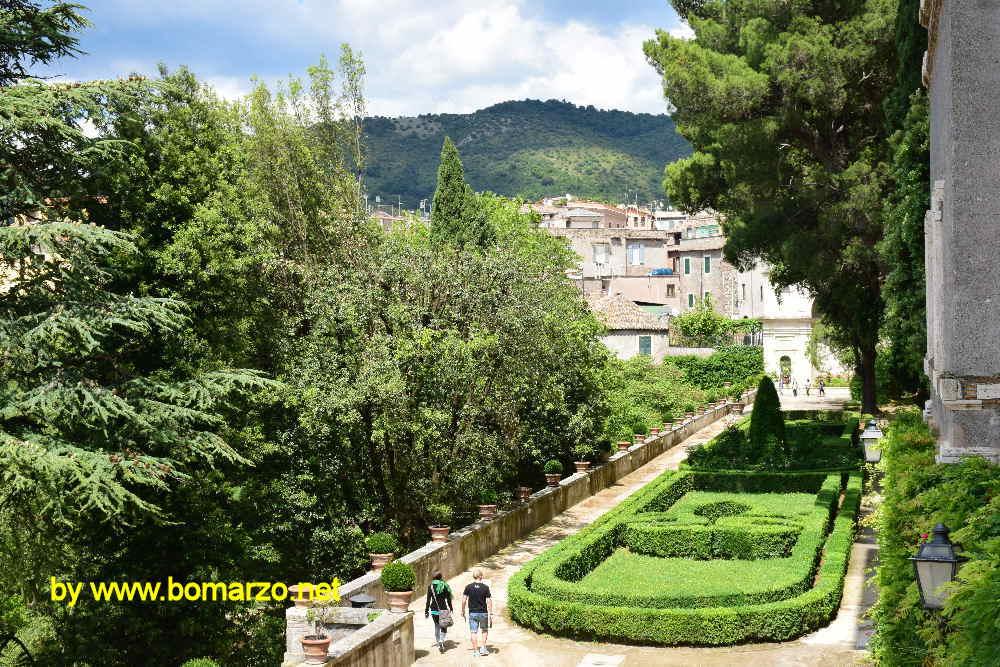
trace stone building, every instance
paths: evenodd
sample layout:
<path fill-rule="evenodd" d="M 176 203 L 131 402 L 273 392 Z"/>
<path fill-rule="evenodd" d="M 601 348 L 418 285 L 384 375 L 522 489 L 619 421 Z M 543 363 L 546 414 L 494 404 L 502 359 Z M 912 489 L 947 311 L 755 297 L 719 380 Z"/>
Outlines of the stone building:
<path fill-rule="evenodd" d="M 931 124 L 931 203 L 925 219 L 925 248 L 927 299 L 927 349 L 925 368 L 932 389 L 926 412 L 939 433 L 937 460 L 950 463 L 965 455 L 980 455 L 1000 463 L 1000 266 L 997 256 L 1000 245 L 1000 2 L 980 0 L 922 0 L 920 21 L 928 30 L 928 50 L 924 60 L 924 83 L 929 89 Z"/>
<path fill-rule="evenodd" d="M 627 359 L 640 355 L 646 355 L 658 362 L 663 360 L 668 350 L 668 325 L 666 321 L 655 317 L 645 312 L 630 300 L 620 295 L 593 295 L 588 300 L 588 305 L 597 317 L 608 329 L 607 335 L 602 339 L 606 346 L 621 359 Z"/>

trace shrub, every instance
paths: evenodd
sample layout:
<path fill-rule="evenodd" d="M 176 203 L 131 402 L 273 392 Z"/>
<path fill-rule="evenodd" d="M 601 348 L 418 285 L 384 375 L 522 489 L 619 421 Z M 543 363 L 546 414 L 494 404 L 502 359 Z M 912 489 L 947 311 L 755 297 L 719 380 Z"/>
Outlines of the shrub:
<path fill-rule="evenodd" d="M 215 660 L 205 657 L 201 658 L 191 659 L 183 663 L 180 667 L 219 667 L 219 664 Z"/>
<path fill-rule="evenodd" d="M 760 446 L 772 439 L 783 445 L 785 441 L 784 418 L 780 408 L 780 402 L 772 380 L 765 375 L 760 381 L 751 416 L 748 434 L 750 445 L 755 447 Z"/>
<path fill-rule="evenodd" d="M 563 471 L 563 467 L 562 463 L 557 460 L 553 459 L 545 462 L 543 469 L 545 474 L 561 474 Z"/>
<path fill-rule="evenodd" d="M 398 553 L 400 546 L 395 537 L 388 533 L 382 532 L 376 532 L 365 538 L 365 543 L 370 553 L 381 554 Z"/>
<path fill-rule="evenodd" d="M 675 496 L 678 490 L 688 489 L 697 474 L 667 473 L 582 531 L 565 540 L 522 568 L 509 582 L 509 608 L 514 621 L 544 632 L 593 639 L 669 645 L 721 645 L 752 641 L 785 641 L 825 625 L 839 605 L 849 552 L 853 542 L 856 516 L 860 505 L 861 481 L 860 473 L 849 474 L 842 505 L 825 540 L 823 536 L 830 521 L 809 522 L 819 533 L 811 546 L 817 549 L 804 555 L 813 559 L 803 580 L 803 590 L 784 599 L 774 599 L 775 591 L 764 589 L 757 593 L 768 602 L 744 600 L 727 607 L 630 606 L 628 602 L 609 595 L 583 600 L 562 600 L 551 595 L 547 587 L 559 587 L 580 579 L 614 550 L 615 542 L 637 512 L 660 503 L 660 496 Z M 835 512 L 840 480 L 839 474 L 826 477 L 817 504 L 816 512 Z M 817 572 L 814 566 L 821 548 L 824 558 Z M 553 567 L 560 569 L 558 577 L 554 576 Z M 726 476 L 706 475 L 722 480 Z M 800 477 L 816 478 L 812 473 Z"/>
<path fill-rule="evenodd" d="M 573 446 L 573 452 L 577 461 L 583 461 L 592 459 L 596 455 L 597 451 L 596 447 L 586 442 L 580 442 Z"/>
<path fill-rule="evenodd" d="M 450 525 L 453 519 L 454 515 L 453 509 L 449 506 L 445 504 L 438 503 L 429 505 L 427 509 L 434 526 L 445 526 Z"/>
<path fill-rule="evenodd" d="M 682 369 L 686 381 L 701 389 L 720 388 L 727 382 L 746 384 L 747 379 L 754 379 L 761 375 L 764 369 L 762 348 L 753 346 L 734 345 L 719 348 L 717 352 L 706 358 L 690 355 L 671 357 L 666 361 Z"/>
<path fill-rule="evenodd" d="M 381 581 L 385 590 L 389 592 L 399 592 L 412 591 L 416 580 L 413 568 L 405 562 L 396 560 L 386 564 L 381 573 Z"/>

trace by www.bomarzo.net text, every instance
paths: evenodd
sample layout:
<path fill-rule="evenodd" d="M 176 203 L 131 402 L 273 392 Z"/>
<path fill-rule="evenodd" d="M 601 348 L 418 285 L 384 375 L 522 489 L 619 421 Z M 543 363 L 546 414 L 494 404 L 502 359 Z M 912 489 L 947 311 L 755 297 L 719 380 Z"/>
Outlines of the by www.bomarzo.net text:
<path fill-rule="evenodd" d="M 329 583 L 299 583 L 293 592 L 284 583 L 254 582 L 179 582 L 170 577 L 164 582 L 60 582 L 51 576 L 50 593 L 52 601 L 64 602 L 70 607 L 75 606 L 83 595 L 97 601 L 171 602 L 182 601 L 281 601 L 288 599 L 308 600 L 315 602 L 336 602 L 340 600 L 338 578 Z"/>

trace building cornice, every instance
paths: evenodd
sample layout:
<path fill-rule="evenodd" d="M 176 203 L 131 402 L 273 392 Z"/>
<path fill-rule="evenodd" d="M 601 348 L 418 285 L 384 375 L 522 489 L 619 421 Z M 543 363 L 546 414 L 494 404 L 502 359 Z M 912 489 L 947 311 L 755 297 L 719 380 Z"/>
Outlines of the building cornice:
<path fill-rule="evenodd" d="M 921 0 L 919 15 L 920 22 L 928 31 L 928 48 L 924 55 L 922 71 L 922 82 L 925 87 L 930 88 L 932 79 L 939 23 L 942 11 L 944 0 Z"/>

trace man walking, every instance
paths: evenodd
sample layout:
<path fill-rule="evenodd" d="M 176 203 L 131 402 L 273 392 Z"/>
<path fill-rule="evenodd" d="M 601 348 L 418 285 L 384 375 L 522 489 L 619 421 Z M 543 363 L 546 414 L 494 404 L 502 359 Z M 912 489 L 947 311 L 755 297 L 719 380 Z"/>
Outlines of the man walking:
<path fill-rule="evenodd" d="M 825 396 L 825 383 L 824 379 L 820 379 L 819 381 L 818 388 L 818 392 L 819 396 Z"/>
<path fill-rule="evenodd" d="M 482 582 L 483 574 L 481 569 L 477 568 L 473 572 L 474 581 L 466 586 L 463 593 L 462 612 L 462 618 L 466 619 L 466 608 L 468 607 L 468 617 L 473 653 L 482 656 L 490 655 L 486 647 L 488 635 L 488 630 L 491 623 L 493 612 L 491 593 L 489 587 Z M 477 646 L 477 633 L 480 629 L 482 633 L 482 647 Z"/>

